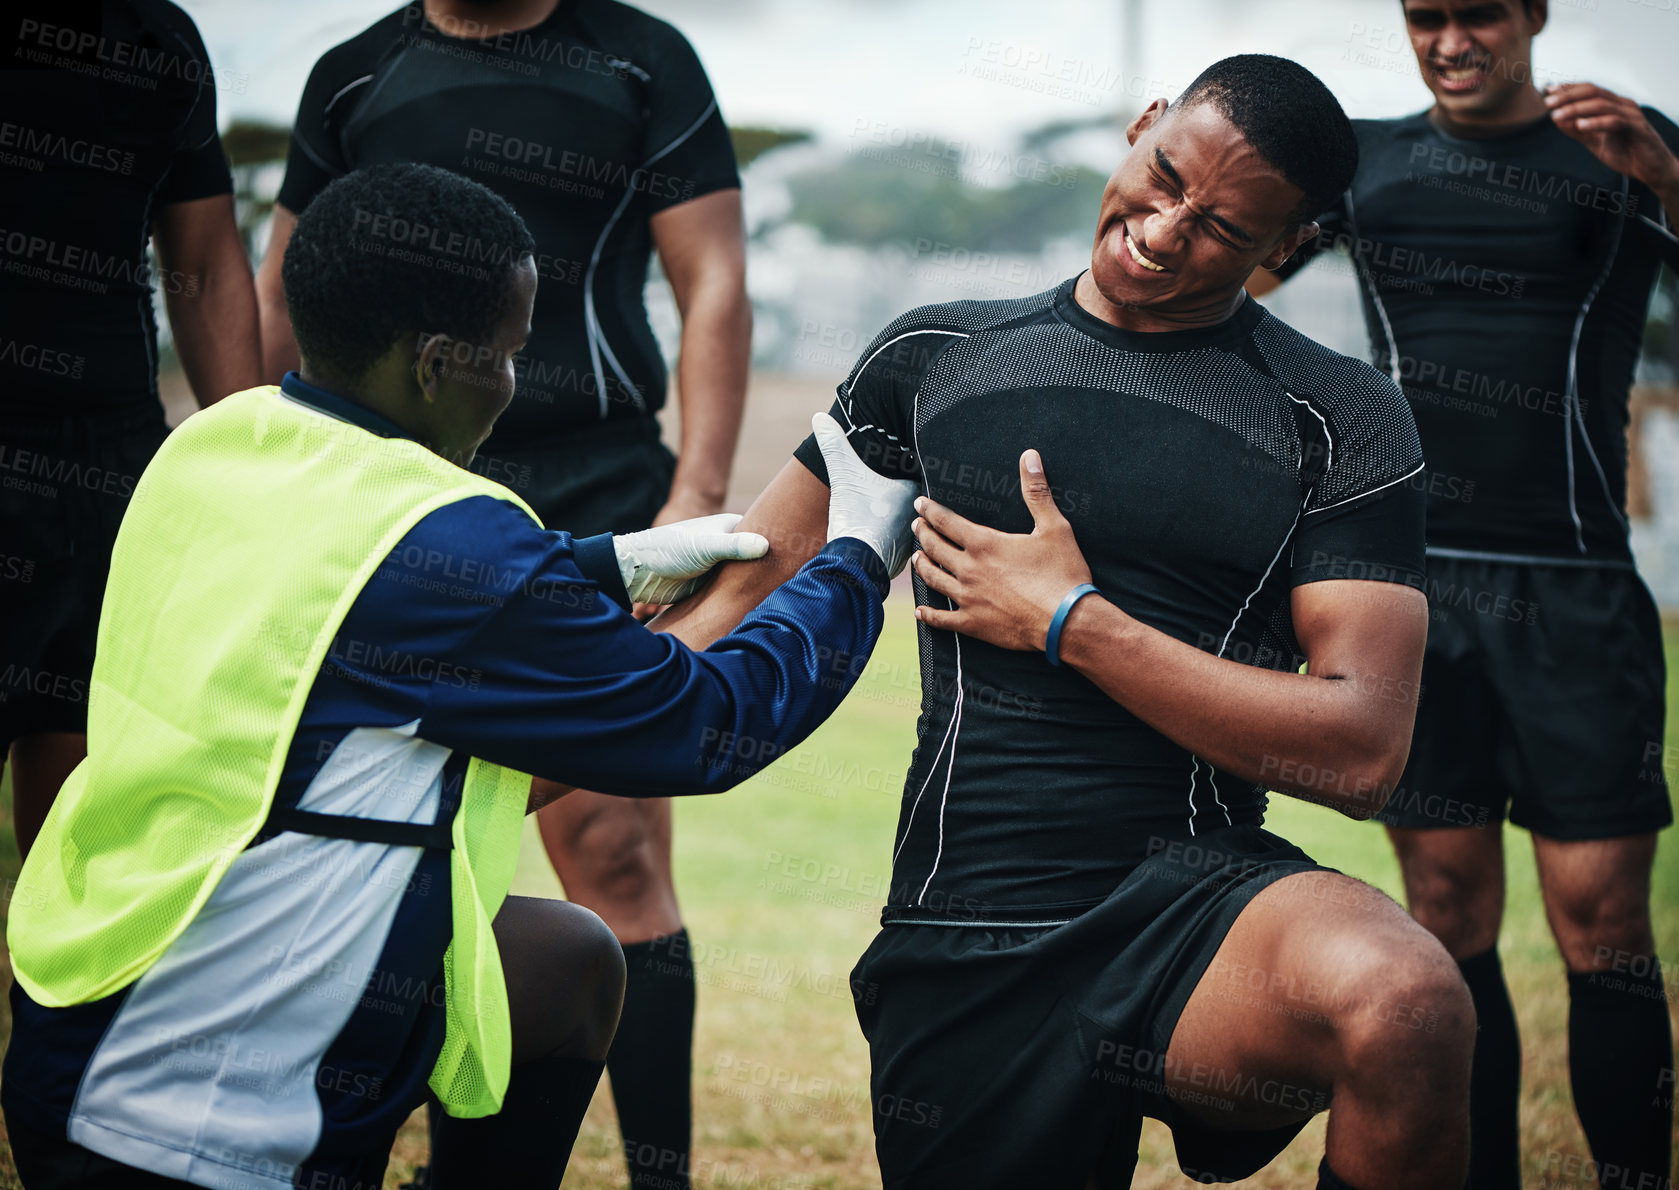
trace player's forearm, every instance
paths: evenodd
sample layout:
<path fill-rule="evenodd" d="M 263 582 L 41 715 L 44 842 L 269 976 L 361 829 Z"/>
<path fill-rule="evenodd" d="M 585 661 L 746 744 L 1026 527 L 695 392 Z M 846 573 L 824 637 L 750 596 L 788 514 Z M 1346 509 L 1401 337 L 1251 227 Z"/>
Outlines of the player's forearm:
<path fill-rule="evenodd" d="M 199 285 L 194 293 L 166 291 L 166 306 L 176 351 L 200 408 L 229 395 L 261 383 L 259 323 L 251 272 L 242 248 L 235 244 L 233 249 L 199 265 Z"/>
<path fill-rule="evenodd" d="M 287 372 L 297 370 L 299 363 L 299 354 L 292 332 L 287 309 L 282 295 L 266 295 L 261 295 L 259 310 L 262 347 L 262 378 L 264 382 L 278 384 Z"/>
<path fill-rule="evenodd" d="M 659 615 L 650 625 L 655 631 L 672 633 L 692 648 L 703 649 L 734 630 L 741 620 L 821 550 L 826 542 L 828 487 L 800 463 L 791 460 L 745 513 L 735 531 L 761 534 L 770 542 L 767 556 L 753 561 L 732 563 L 719 567 L 703 590 Z"/>
<path fill-rule="evenodd" d="M 1265 786 L 1326 804 L 1354 817 L 1366 818 L 1383 807 L 1408 754 L 1416 684 L 1372 673 L 1316 676 L 1261 669 L 1214 656 L 1143 624 L 1096 596 L 1079 601 L 1065 624 L 1060 657 L 1147 724 L 1212 765 Z"/>
<path fill-rule="evenodd" d="M 296 216 L 282 205 L 276 204 L 270 228 L 268 247 L 256 273 L 255 288 L 258 302 L 262 345 L 262 376 L 265 383 L 279 384 L 286 373 L 299 368 L 299 355 L 293 334 L 283 291 L 282 270 L 285 249 L 296 222 Z"/>
<path fill-rule="evenodd" d="M 740 276 L 726 276 L 696 288 L 684 313 L 678 375 L 682 439 L 670 499 L 694 516 L 720 510 L 725 499 L 743 415 L 749 363 L 752 315 Z"/>

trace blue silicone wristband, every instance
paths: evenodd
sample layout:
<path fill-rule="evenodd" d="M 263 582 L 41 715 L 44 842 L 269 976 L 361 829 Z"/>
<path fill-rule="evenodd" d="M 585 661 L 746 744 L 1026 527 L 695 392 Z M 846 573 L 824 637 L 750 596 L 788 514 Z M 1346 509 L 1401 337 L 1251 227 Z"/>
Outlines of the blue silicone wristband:
<path fill-rule="evenodd" d="M 1046 637 L 1045 654 L 1051 665 L 1060 666 L 1059 652 L 1060 640 L 1065 622 L 1075 604 L 1086 595 L 1100 592 L 1094 585 L 1086 583 L 1077 586 L 1070 590 L 1060 603 L 1052 618 Z"/>

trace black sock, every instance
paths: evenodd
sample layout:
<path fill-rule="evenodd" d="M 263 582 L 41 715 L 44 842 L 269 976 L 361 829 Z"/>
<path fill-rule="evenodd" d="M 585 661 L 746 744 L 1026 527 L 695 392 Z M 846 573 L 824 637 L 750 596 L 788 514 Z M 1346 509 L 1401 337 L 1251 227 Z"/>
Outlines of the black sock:
<path fill-rule="evenodd" d="M 1352 1186 L 1339 1177 L 1330 1167 L 1326 1155 L 1320 1163 L 1318 1174 L 1317 1190 L 1355 1190 Z"/>
<path fill-rule="evenodd" d="M 1471 993 L 1479 1024 L 1473 1055 L 1470 1114 L 1471 1128 L 1470 1174 L 1467 1185 L 1475 1190 L 1520 1190 L 1519 1103 L 1521 1052 L 1518 1030 L 1496 946 L 1485 953 L 1459 961 L 1460 970 Z"/>
<path fill-rule="evenodd" d="M 691 1136 L 691 1075 L 695 998 L 694 967 L 686 928 L 673 934 L 625 946 L 626 980 L 622 1012 L 607 1063 L 613 1097 L 617 1108 L 632 1190 L 688 1190 Z"/>
<path fill-rule="evenodd" d="M 428 1186 L 435 1190 L 482 1187 L 489 1178 L 499 1190 L 553 1190 L 560 1185 L 575 1138 L 603 1069 L 603 1062 L 561 1057 L 546 1057 L 513 1066 L 502 1110 L 495 1115 L 476 1119 L 455 1119 L 435 1110 L 432 1115 L 432 1144 Z"/>
<path fill-rule="evenodd" d="M 1639 956 L 1627 965 L 1641 972 L 1615 971 L 1599 973 L 1569 973 L 1569 1066 L 1575 1105 L 1605 1188 L 1643 1185 L 1668 1187 L 1673 1086 L 1673 1047 L 1661 970 L 1654 960 Z M 1641 1175 L 1653 1175 L 1653 1182 L 1640 1182 Z"/>

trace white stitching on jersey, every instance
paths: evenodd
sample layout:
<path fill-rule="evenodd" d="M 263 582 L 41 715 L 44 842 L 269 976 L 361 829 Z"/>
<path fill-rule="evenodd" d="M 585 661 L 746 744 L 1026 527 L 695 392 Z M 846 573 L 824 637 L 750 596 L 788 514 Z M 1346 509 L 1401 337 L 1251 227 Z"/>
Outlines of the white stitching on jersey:
<path fill-rule="evenodd" d="M 1194 801 L 1194 796 L 1198 771 L 1201 762 L 1197 754 L 1191 752 L 1192 763 L 1189 796 L 1190 813 L 1187 822 L 1191 837 L 1195 837 L 1194 818 L 1197 812 Z M 1231 824 L 1228 808 L 1224 806 L 1218 795 L 1216 784 L 1212 785 L 1216 801 L 1225 814 L 1227 820 L 1227 824 Z M 1209 773 L 1216 771 L 1209 763 Z"/>
<path fill-rule="evenodd" d="M 939 749 L 930 763 L 928 773 L 914 800 L 908 821 L 905 826 L 904 835 L 893 855 L 894 866 L 902 849 L 909 837 L 915 813 L 922 797 L 935 772 L 956 723 L 955 709 L 953 705 L 951 718 L 947 725 L 947 729 Z"/>
<path fill-rule="evenodd" d="M 970 333 L 930 328 L 904 332 L 882 344 L 856 369 L 840 394 L 843 409 L 849 421 L 856 422 L 852 416 L 851 393 L 856 383 L 866 369 L 887 347 L 905 338 L 925 334 L 945 334 L 963 338 L 970 337 Z M 915 396 L 919 397 L 919 388 Z"/>
<path fill-rule="evenodd" d="M 1570 512 L 1575 526 L 1577 546 L 1582 554 L 1587 553 L 1575 498 L 1572 440 L 1576 422 L 1590 458 L 1596 471 L 1610 511 L 1624 531 L 1629 528 L 1610 493 L 1605 474 L 1587 433 L 1578 394 L 1577 353 L 1585 321 L 1593 302 L 1612 271 L 1617 257 L 1625 223 L 1626 201 L 1629 190 L 1629 179 L 1622 174 L 1621 193 L 1622 201 L 1609 254 L 1604 268 L 1584 300 L 1575 324 L 1571 341 L 1565 401 L 1573 406 L 1573 418 L 1565 418 L 1566 457 L 1568 466 L 1568 493 Z"/>
<path fill-rule="evenodd" d="M 1354 494 L 1332 504 L 1306 512 L 1305 515 L 1315 515 L 1365 497 L 1402 482 L 1424 470 L 1427 462 L 1422 462 L 1405 474 L 1378 486 Z"/>
<path fill-rule="evenodd" d="M 607 419 L 609 401 L 602 362 L 602 354 L 624 385 L 639 410 L 645 412 L 645 403 L 634 384 L 606 341 L 596 311 L 593 286 L 604 245 L 636 192 L 633 184 L 627 191 L 603 229 L 592 251 L 584 282 L 586 336 L 590 347 L 591 361 L 597 384 L 600 419 Z M 718 107 L 714 97 L 697 120 L 684 132 L 663 149 L 649 157 L 637 170 L 645 169 L 673 151 L 695 133 Z"/>
<path fill-rule="evenodd" d="M 1261 591 L 1271 575 L 1284 550 L 1290 543 L 1304 513 L 1298 510 L 1295 518 L 1259 582 L 1235 614 L 1215 656 L 1222 658 L 1231 636 L 1241 617 L 1248 609 L 1253 598 Z M 1196 779 L 1200 762 L 1199 757 L 1192 752 L 1192 766 L 1190 790 L 1190 818 L 1188 823 L 1192 837 L 1194 833 L 1193 820 L 1196 812 L 1193 799 Z M 1215 801 L 1226 816 L 1228 826 L 1233 824 L 1228 807 L 1224 805 L 1211 775 L 1216 773 L 1216 767 L 1209 764 L 1209 782 L 1214 793 Z"/>
<path fill-rule="evenodd" d="M 1367 286 L 1388 341 L 1390 356 L 1390 371 L 1393 381 L 1403 390 L 1400 361 L 1395 334 L 1376 285 L 1359 255 L 1357 244 L 1359 238 L 1352 194 L 1350 188 L 1343 197 L 1354 238 L 1353 258 L 1356 273 Z"/>
<path fill-rule="evenodd" d="M 368 82 L 376 76 L 372 72 L 347 84 L 336 92 L 322 109 L 322 116 L 325 117 L 344 94 L 356 87 Z"/>
<path fill-rule="evenodd" d="M 584 279 L 585 323 L 586 337 L 589 345 L 593 372 L 596 379 L 600 419 L 605 420 L 608 415 L 608 398 L 600 348 L 603 340 L 595 310 L 593 290 L 594 280 L 604 244 L 635 193 L 632 186 L 626 192 L 603 229 L 592 251 L 589 265 Z"/>
<path fill-rule="evenodd" d="M 962 683 L 962 668 L 960 652 L 960 636 L 953 633 L 956 655 L 957 679 L 957 696 L 954 711 L 954 729 L 951 739 L 951 749 L 947 769 L 947 777 L 940 803 L 938 821 L 938 843 L 934 861 L 927 878 L 917 897 L 916 904 L 920 906 L 942 859 L 944 813 L 953 776 L 957 739 L 959 735 L 965 698 Z M 953 611 L 956 605 L 947 599 Z"/>
<path fill-rule="evenodd" d="M 689 128 L 663 149 L 654 154 L 644 162 L 642 168 L 652 165 L 676 149 L 694 134 L 718 107 L 714 97 L 705 109 Z"/>
<path fill-rule="evenodd" d="M 896 436 L 886 431 L 880 426 L 871 423 L 863 426 L 856 426 L 846 431 L 845 436 L 849 438 L 853 434 L 860 433 L 866 430 L 875 430 L 895 443 L 900 441 Z M 846 418 L 850 420 L 849 413 Z"/>
<path fill-rule="evenodd" d="M 1449 559 L 1476 560 L 1510 565 L 1552 566 L 1557 567 L 1614 570 L 1636 570 L 1636 564 L 1629 560 L 1557 557 L 1542 555 L 1506 553 L 1457 549 L 1431 546 L 1426 549 L 1427 556 Z"/>
<path fill-rule="evenodd" d="M 963 689 L 960 638 L 959 634 L 952 633 L 956 659 L 956 696 L 950 725 L 947 729 L 950 743 L 946 782 L 941 795 L 938 823 L 938 842 L 933 864 L 916 900 L 916 904 L 920 905 L 942 859 L 944 809 L 948 801 L 950 785 L 953 777 L 957 743 L 965 698 Z M 920 455 L 918 434 L 920 385 L 912 400 L 911 420 L 912 448 L 918 459 Z M 912 334 L 937 332 L 920 331 L 907 333 L 896 337 L 876 350 L 858 371 L 857 376 L 889 345 Z M 900 843 L 899 851 L 909 838 L 909 830 L 906 824 L 904 841 Z M 971 337 L 965 332 L 943 332 L 957 334 L 961 337 Z M 955 610 L 954 601 L 946 598 L 951 610 Z M 923 480 L 923 490 L 927 486 Z"/>
<path fill-rule="evenodd" d="M 1325 464 L 1320 480 L 1328 478 L 1334 466 L 1335 439 L 1327 420 L 1311 402 L 1297 397 L 1285 389 L 1284 395 L 1297 404 L 1305 407 L 1320 423 L 1326 438 L 1327 450 Z M 1299 467 L 1304 469 L 1304 443 L 1302 443 L 1302 456 Z M 1317 485 L 1315 483 L 1312 491 L 1316 490 Z"/>
<path fill-rule="evenodd" d="M 1215 656 L 1222 658 L 1241 616 L 1248 610 L 1254 597 L 1264 588 L 1284 550 L 1290 544 L 1303 516 L 1305 507 L 1316 488 L 1316 484 L 1307 492 L 1294 519 L 1259 582 L 1236 612 Z M 1327 476 L 1333 463 L 1334 439 L 1327 421 L 1311 402 L 1299 398 L 1285 389 L 1283 394 L 1293 402 L 1304 407 L 1318 419 L 1323 428 L 1329 446 L 1323 476 Z M 1200 760 L 1197 754 L 1191 751 L 1192 765 L 1189 798 L 1190 812 L 1188 824 L 1192 838 L 1195 834 L 1193 821 L 1196 813 L 1194 795 Z M 1228 809 L 1223 803 L 1211 774 L 1216 774 L 1216 767 L 1209 764 L 1209 783 L 1214 793 L 1215 801 L 1226 816 L 1227 825 L 1234 825 Z M 1304 467 L 1304 452 L 1306 443 L 1302 442 L 1302 454 L 1300 467 Z"/>

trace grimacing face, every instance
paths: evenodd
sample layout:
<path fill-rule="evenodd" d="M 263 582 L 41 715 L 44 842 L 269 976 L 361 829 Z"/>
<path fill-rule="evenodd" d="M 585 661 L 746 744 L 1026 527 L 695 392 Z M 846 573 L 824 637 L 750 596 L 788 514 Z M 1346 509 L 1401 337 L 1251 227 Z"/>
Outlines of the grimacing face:
<path fill-rule="evenodd" d="M 1531 59 L 1533 38 L 1545 25 L 1546 9 L 1543 0 L 1536 0 L 1529 16 L 1520 0 L 1405 0 L 1404 8 L 1407 30 L 1422 77 L 1445 115 L 1469 122 L 1507 109 L 1516 95 L 1533 85 Z"/>
<path fill-rule="evenodd" d="M 474 344 L 444 335 L 422 336 L 416 366 L 427 405 L 428 438 L 439 453 L 465 467 L 492 429 L 495 421 L 510 403 L 515 390 L 515 357 L 528 340 L 538 280 L 533 258 L 525 256 L 510 270 L 510 291 L 504 309 L 487 342 Z"/>
<path fill-rule="evenodd" d="M 1090 273 L 1101 296 L 1120 309 L 1189 316 L 1231 301 L 1255 267 L 1275 268 L 1317 230 L 1315 223 L 1300 224 L 1296 216 L 1305 194 L 1251 146 L 1213 102 L 1196 102 L 1186 109 L 1157 100 L 1126 130 L 1132 148 L 1111 176 L 1103 194 Z"/>

